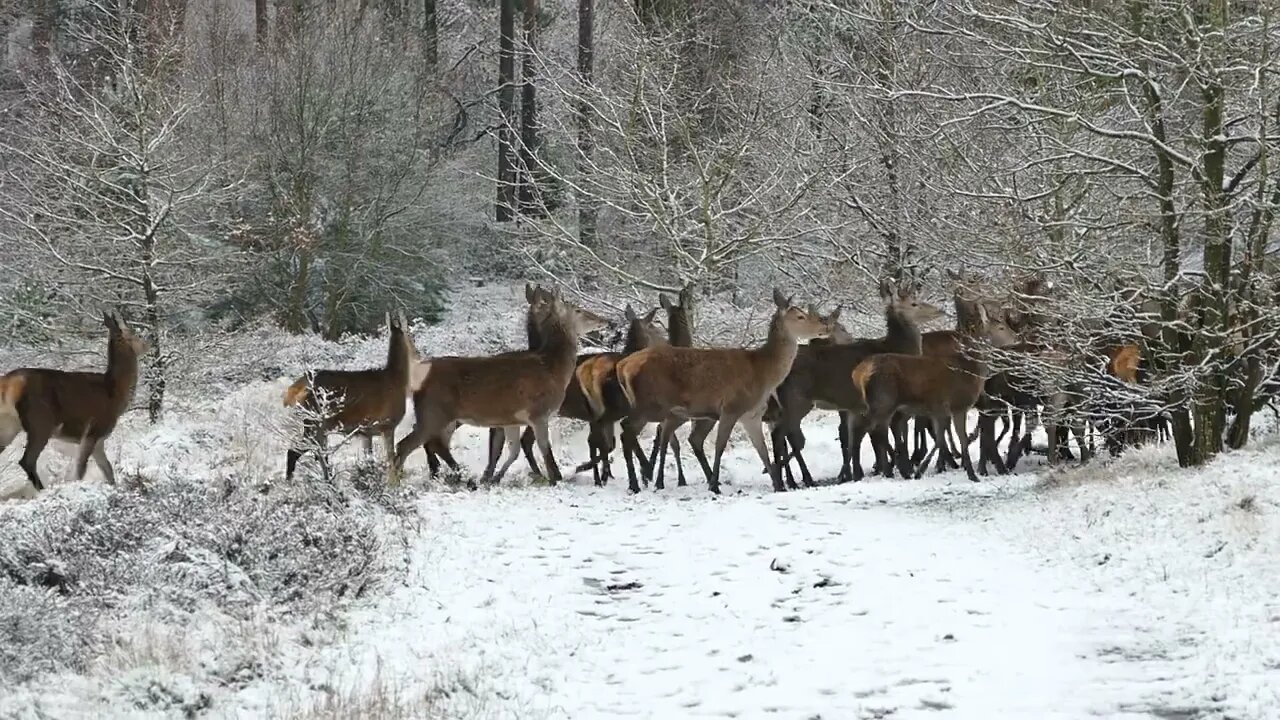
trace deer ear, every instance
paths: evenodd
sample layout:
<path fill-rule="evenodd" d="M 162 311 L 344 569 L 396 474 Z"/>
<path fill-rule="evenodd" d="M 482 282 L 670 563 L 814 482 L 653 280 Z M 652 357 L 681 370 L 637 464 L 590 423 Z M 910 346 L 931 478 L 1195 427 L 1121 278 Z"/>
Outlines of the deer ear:
<path fill-rule="evenodd" d="M 838 321 L 842 309 L 842 305 L 837 304 L 837 306 L 828 317 L 827 319 L 832 322 Z"/>
<path fill-rule="evenodd" d="M 692 282 L 690 282 L 683 287 L 679 294 L 679 299 L 682 305 L 688 305 L 692 300 L 694 286 Z"/>
<path fill-rule="evenodd" d="M 636 321 L 638 317 L 630 304 L 627 304 L 625 308 L 624 313 L 625 318 L 629 321 Z"/>
<path fill-rule="evenodd" d="M 789 299 L 784 296 L 779 288 L 775 287 L 773 290 L 773 299 L 777 308 L 785 309 L 790 306 Z"/>
<path fill-rule="evenodd" d="M 526 301 L 531 304 L 534 300 L 535 296 L 535 289 L 532 284 L 527 282 L 525 288 L 525 293 Z"/>
<path fill-rule="evenodd" d="M 945 270 L 946 277 L 953 281 L 959 282 L 961 279 L 960 274 L 949 268 Z"/>
<path fill-rule="evenodd" d="M 976 303 L 976 309 L 979 322 L 982 327 L 988 326 L 989 322 L 989 317 L 984 303 L 978 302 L 980 303 Z"/>
<path fill-rule="evenodd" d="M 817 305 L 813 303 L 809 303 L 807 307 L 807 312 L 811 315 L 819 318 L 821 314 Z"/>
<path fill-rule="evenodd" d="M 893 301 L 895 293 L 895 287 L 891 279 L 886 278 L 881 281 L 879 289 L 880 298 L 886 303 L 889 303 Z"/>
<path fill-rule="evenodd" d="M 669 312 L 674 309 L 674 303 L 664 294 L 660 293 L 659 300 L 661 308 Z"/>
<path fill-rule="evenodd" d="M 645 321 L 649 323 L 653 323 L 660 309 L 658 308 L 654 308 L 649 312 L 645 318 Z"/>

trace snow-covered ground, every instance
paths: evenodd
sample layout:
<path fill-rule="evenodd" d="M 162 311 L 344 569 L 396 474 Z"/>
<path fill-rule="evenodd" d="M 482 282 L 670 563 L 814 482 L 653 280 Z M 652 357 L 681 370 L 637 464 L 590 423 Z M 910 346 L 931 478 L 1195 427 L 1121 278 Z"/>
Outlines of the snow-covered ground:
<path fill-rule="evenodd" d="M 414 497 L 419 517 L 394 550 L 403 563 L 377 591 L 306 627 L 275 617 L 252 627 L 253 640 L 208 636 L 214 624 L 195 623 L 201 652 L 227 642 L 254 645 L 261 666 L 240 682 L 211 684 L 199 658 L 165 666 L 166 656 L 135 664 L 128 683 L 99 662 L 79 677 L 53 675 L 0 693 L 2 717 L 199 716 L 215 717 L 546 718 L 1124 718 L 1249 720 L 1280 717 L 1280 443 L 1266 436 L 1200 471 L 1179 470 L 1168 448 L 1151 448 L 1052 473 L 1031 464 L 1018 475 L 971 484 L 958 472 L 917 481 L 881 480 L 774 495 L 746 439 L 736 436 L 726 459 L 726 494 L 708 495 L 692 462 L 691 487 L 627 495 L 623 462 L 614 463 L 623 480 L 595 489 L 586 474 L 555 488 L 529 484 L 519 472 L 501 487 L 470 492 L 432 486 Z M 158 434 L 134 424 L 121 442 L 122 463 L 177 475 L 200 463 L 210 430 L 193 422 Z M 278 474 L 282 440 L 235 434 L 220 472 L 262 478 Z M 446 329 L 429 329 L 419 346 L 463 350 L 516 317 L 463 308 Z M 807 457 L 819 478 L 834 477 L 838 454 L 832 416 L 817 413 L 809 420 Z M 202 701 L 161 707 L 136 703 L 137 674 L 150 672 L 167 692 L 201 694 Z M 564 467 L 586 456 L 582 428 L 563 423 L 555 433 Z M 268 411 L 232 394 L 209 410 L 225 421 Z M 483 435 L 464 430 L 455 437 L 461 462 L 479 468 Z M 254 398 L 276 394 L 280 379 L 243 385 Z M 421 455 L 410 464 L 410 483 L 425 482 Z M 13 482 L 12 459 L 0 459 L 0 476 Z M 75 492 L 64 483 L 48 495 Z"/>

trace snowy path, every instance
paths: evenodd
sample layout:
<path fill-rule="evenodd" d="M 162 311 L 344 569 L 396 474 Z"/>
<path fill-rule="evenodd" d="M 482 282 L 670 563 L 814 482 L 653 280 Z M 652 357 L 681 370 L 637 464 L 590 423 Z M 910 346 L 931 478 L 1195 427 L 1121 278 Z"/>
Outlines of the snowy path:
<path fill-rule="evenodd" d="M 697 487 L 629 498 L 616 488 L 564 487 L 430 494 L 425 500 L 425 526 L 406 585 L 351 619 L 347 641 L 319 652 L 294 685 L 344 689 L 376 682 L 408 697 L 436 696 L 446 717 L 651 718 L 715 717 L 852 718 L 1000 718 L 1161 717 L 1151 712 L 1123 712 L 1142 705 L 1148 673 L 1140 668 L 1127 675 L 1097 650 L 1117 641 L 1099 620 L 1107 614 L 1087 589 L 1067 587 L 1019 549 L 1003 545 L 971 517 L 954 517 L 915 502 L 914 496 L 972 492 L 973 487 L 956 476 L 957 485 L 885 482 L 773 495 L 757 487 L 716 500 Z"/>

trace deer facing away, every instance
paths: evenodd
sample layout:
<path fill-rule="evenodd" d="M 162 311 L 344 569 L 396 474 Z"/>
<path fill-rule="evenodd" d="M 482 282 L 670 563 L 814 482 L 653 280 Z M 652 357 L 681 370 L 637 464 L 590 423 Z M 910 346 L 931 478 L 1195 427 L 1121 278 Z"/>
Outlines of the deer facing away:
<path fill-rule="evenodd" d="M 147 344 L 133 333 L 118 314 L 110 312 L 104 315 L 104 323 L 109 333 L 106 371 L 101 373 L 31 368 L 18 369 L 0 377 L 0 453 L 4 450 L 19 433 L 26 432 L 26 446 L 19 464 L 37 491 L 44 488 L 37 471 L 37 460 L 51 438 L 78 443 L 75 471 L 75 479 L 82 479 L 90 456 L 109 483 L 114 483 L 114 473 L 105 451 L 104 443 L 132 401 L 138 375 L 138 357 L 147 351 Z"/>

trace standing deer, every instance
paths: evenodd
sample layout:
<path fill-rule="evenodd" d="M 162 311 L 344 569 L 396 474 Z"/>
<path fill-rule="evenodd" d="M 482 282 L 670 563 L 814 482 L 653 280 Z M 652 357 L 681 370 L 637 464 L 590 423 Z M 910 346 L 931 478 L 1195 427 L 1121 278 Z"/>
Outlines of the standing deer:
<path fill-rule="evenodd" d="M 780 425 L 781 409 L 776 398 L 771 398 L 764 420 L 769 425 L 775 464 L 779 465 L 785 473 L 787 488 L 798 489 L 789 461 L 794 457 L 800 469 L 803 483 L 807 488 L 815 485 L 801 451 L 805 444 L 805 438 L 801 427 L 797 425 L 788 430 Z M 848 345 L 855 341 L 854 337 L 839 321 L 841 305 L 824 317 L 815 304 L 809 304 L 809 313 L 819 317 L 827 325 L 829 333 L 827 338 L 815 338 L 798 351 L 798 357 L 806 351 L 805 347 L 810 348 L 832 345 Z M 847 448 L 849 442 L 846 424 L 846 411 L 840 410 L 839 415 L 838 440 L 841 448 Z M 788 455 L 788 445 L 792 451 Z M 793 374 L 796 366 L 793 362 Z"/>
<path fill-rule="evenodd" d="M 921 325 L 945 316 L 940 309 L 917 298 L 914 293 L 898 290 L 890 280 L 884 280 L 880 286 L 880 297 L 883 302 L 887 330 L 884 338 L 860 339 L 847 344 L 809 345 L 799 350 L 789 375 L 777 389 L 778 412 L 774 432 L 775 444 L 784 437 L 797 455 L 803 448 L 804 438 L 800 431 L 801 421 L 816 407 L 829 410 L 849 410 L 857 405 L 858 399 L 849 381 L 850 374 L 859 363 L 873 354 L 889 352 L 919 354 L 921 350 Z M 842 467 L 839 478 L 858 480 L 862 476 L 860 463 L 849 464 L 855 458 L 867 428 L 857 421 L 848 423 L 854 434 L 845 436 L 847 443 L 842 444 Z M 801 464 L 805 485 L 813 483 Z"/>
<path fill-rule="evenodd" d="M 562 478 L 552 453 L 547 422 L 561 406 L 575 369 L 580 336 L 606 326 L 603 320 L 564 301 L 556 292 L 536 316 L 543 344 L 536 350 L 485 357 L 440 357 L 420 364 L 421 382 L 414 394 L 414 430 L 397 445 L 395 466 L 400 467 L 415 448 L 423 447 L 436 453 L 455 470 L 460 468 L 448 449 L 448 439 L 458 424 L 505 428 L 508 458 L 494 476 L 487 472 L 481 480 L 500 479 L 518 454 L 521 427 L 531 426 L 546 465 L 546 476 L 553 486 Z"/>
<path fill-rule="evenodd" d="M 321 370 L 298 378 L 284 393 L 283 402 L 286 407 L 300 407 L 303 411 L 303 437 L 309 445 L 290 447 L 286 460 L 286 481 L 292 479 L 299 459 L 309 449 L 317 450 L 326 475 L 328 470 L 325 448 L 328 435 L 335 432 L 361 435 L 366 452 L 372 452 L 372 435 L 381 436 L 387 459 L 387 478 L 389 485 L 398 482 L 398 471 L 393 461 L 394 431 L 405 412 L 406 399 L 412 392 L 412 370 L 420 357 L 406 329 L 407 325 L 403 313 L 387 316 L 389 339 L 386 361 L 382 368 L 355 371 Z"/>
<path fill-rule="evenodd" d="M 659 449 L 664 456 L 671 433 L 689 419 L 706 419 L 718 422 L 714 461 L 708 479 L 709 490 L 719 494 L 720 461 L 734 425 L 742 424 L 764 465 L 769 466 L 774 489 L 784 491 L 779 470 L 770 461 L 763 434 L 762 419 L 768 400 L 790 370 L 800 341 L 829 334 L 821 320 L 796 307 L 775 288 L 773 295 L 776 308 L 765 344 L 756 348 L 695 348 L 665 347 L 642 350 L 621 360 L 616 367 L 617 378 L 631 408 L 631 418 L 646 422 L 660 422 Z M 659 456 L 655 487 L 661 487 L 664 457 Z M 639 492 L 639 487 L 633 472 L 630 479 L 630 491 Z M 635 434 L 634 425 L 624 425 L 624 433 Z"/>
<path fill-rule="evenodd" d="M 148 350 L 147 344 L 132 332 L 116 312 L 104 314 L 104 323 L 109 332 L 106 372 L 101 373 L 89 372 L 72 372 L 39 368 L 18 369 L 0 377 L 0 453 L 4 450 L 18 434 L 26 432 L 26 446 L 19 464 L 36 490 L 44 489 L 37 470 L 37 460 L 51 438 L 78 443 L 75 471 L 76 480 L 83 479 L 90 456 L 109 483 L 114 483 L 114 472 L 103 445 L 132 401 L 138 375 L 138 357 Z"/>
<path fill-rule="evenodd" d="M 948 358 L 900 354 L 877 354 L 861 362 L 850 375 L 857 395 L 853 413 L 862 415 L 868 427 L 881 431 L 890 425 L 895 414 L 902 413 L 928 417 L 932 421 L 938 449 L 942 447 L 948 422 L 953 423 L 956 439 L 968 439 L 966 413 L 976 405 L 983 389 L 988 367 L 979 359 L 959 354 Z M 899 472 L 906 478 L 912 471 L 906 449 L 905 426 L 894 423 L 895 445 Z M 962 464 L 970 480 L 978 481 L 966 448 L 961 448 Z M 878 463 L 887 468 L 891 463 L 883 444 L 874 444 Z M 986 309 L 979 305 L 978 311 L 982 324 L 987 322 Z M 915 469 L 915 477 L 919 476 L 928 459 Z"/>
<path fill-rule="evenodd" d="M 670 344 L 667 338 L 655 321 L 658 308 L 643 316 L 638 316 L 628 304 L 624 313 L 629 323 L 626 341 L 621 352 L 599 353 L 587 356 L 578 363 L 571 389 L 576 387 L 588 410 L 585 417 L 578 417 L 579 413 L 567 414 L 566 410 L 578 411 L 577 403 L 572 402 L 568 393 L 560 415 L 585 419 L 589 422 L 588 440 L 590 459 L 585 465 L 592 467 L 594 483 L 600 487 L 612 476 L 609 457 L 616 443 L 616 425 L 626 414 L 628 407 L 615 380 L 614 371 L 619 360 L 644 348 Z M 624 447 L 624 453 L 628 453 L 628 462 L 634 457 L 643 464 L 647 462 L 639 448 Z"/>

